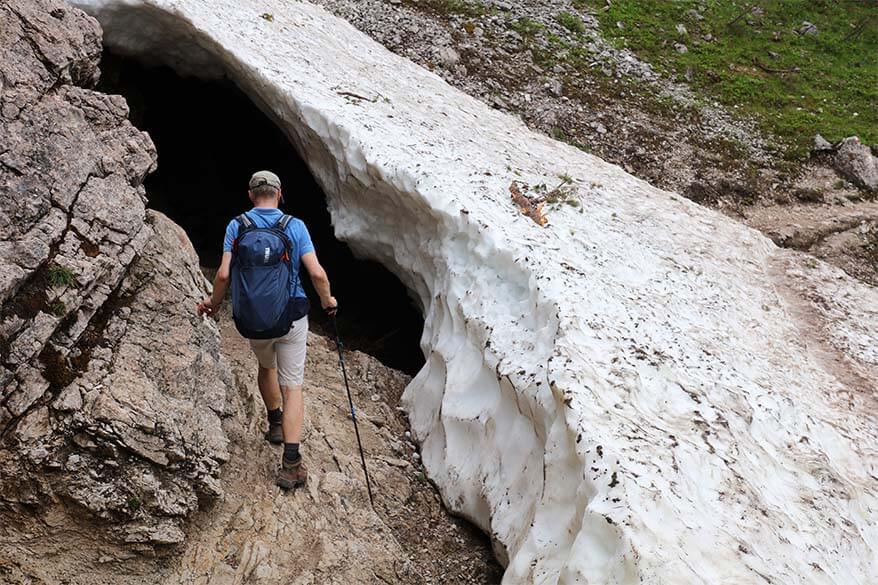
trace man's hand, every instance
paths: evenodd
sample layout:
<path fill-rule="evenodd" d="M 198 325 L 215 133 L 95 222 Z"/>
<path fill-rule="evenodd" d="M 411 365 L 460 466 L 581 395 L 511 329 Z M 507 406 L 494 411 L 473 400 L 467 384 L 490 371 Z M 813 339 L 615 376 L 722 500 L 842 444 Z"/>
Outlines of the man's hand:
<path fill-rule="evenodd" d="M 198 315 L 206 315 L 211 317 L 215 316 L 215 314 L 219 307 L 213 303 L 211 297 L 207 297 L 197 305 L 197 311 Z"/>
<path fill-rule="evenodd" d="M 230 278 L 230 269 L 232 258 L 232 252 L 224 252 L 222 258 L 221 264 L 216 274 L 213 285 L 213 294 L 207 297 L 201 302 L 197 306 L 198 315 L 207 315 L 211 317 L 216 317 L 220 306 L 225 296 L 229 286 Z"/>
<path fill-rule="evenodd" d="M 321 302 L 323 308 L 329 316 L 333 316 L 337 313 L 338 305 L 337 300 L 331 296 L 325 301 Z"/>

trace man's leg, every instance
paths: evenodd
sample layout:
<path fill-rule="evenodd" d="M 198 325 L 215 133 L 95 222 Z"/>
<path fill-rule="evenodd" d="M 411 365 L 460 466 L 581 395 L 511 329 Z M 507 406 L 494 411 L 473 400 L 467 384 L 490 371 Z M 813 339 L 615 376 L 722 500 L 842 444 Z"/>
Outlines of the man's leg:
<path fill-rule="evenodd" d="M 285 386 L 282 388 L 283 396 L 283 432 L 285 444 L 295 444 L 297 449 L 301 439 L 304 416 L 304 404 L 301 384 L 296 386 Z"/>
<path fill-rule="evenodd" d="M 250 340 L 251 348 L 258 359 L 259 365 L 257 379 L 259 391 L 266 408 L 269 425 L 267 437 L 270 442 L 277 444 L 284 442 L 281 427 L 282 421 L 282 400 L 278 377 L 277 363 L 274 344 L 274 340 Z"/>
<path fill-rule="evenodd" d="M 268 418 L 269 426 L 267 438 L 272 444 L 279 444 L 283 442 L 282 421 L 282 400 L 280 387 L 278 381 L 278 374 L 276 368 L 265 368 L 260 365 L 257 378 L 259 390 L 266 408 Z"/>
<path fill-rule="evenodd" d="M 259 390 L 267 410 L 272 411 L 282 408 L 282 403 L 281 390 L 278 381 L 277 368 L 265 368 L 260 365 L 258 371 L 258 384 Z"/>
<path fill-rule="evenodd" d="M 278 364 L 278 374 L 283 400 L 283 422 L 284 450 L 281 469 L 277 481 L 278 485 L 286 490 L 304 484 L 307 478 L 307 473 L 299 452 L 304 419 L 303 382 L 308 323 L 306 316 L 294 323 L 293 327 L 287 335 L 277 341 L 276 347 Z"/>

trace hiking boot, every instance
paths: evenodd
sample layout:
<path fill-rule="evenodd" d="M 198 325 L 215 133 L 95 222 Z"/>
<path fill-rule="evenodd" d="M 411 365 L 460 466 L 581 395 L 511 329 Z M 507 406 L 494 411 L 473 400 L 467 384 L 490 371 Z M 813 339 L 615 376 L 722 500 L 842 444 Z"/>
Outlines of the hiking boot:
<path fill-rule="evenodd" d="M 307 479 L 307 471 L 300 456 L 298 460 L 294 463 L 289 463 L 286 459 L 282 459 L 282 468 L 277 476 L 276 484 L 283 489 L 288 490 L 304 485 Z"/>
<path fill-rule="evenodd" d="M 265 435 L 265 437 L 270 443 L 275 444 L 283 444 L 283 432 L 281 423 L 275 423 L 269 422 L 269 428 Z"/>

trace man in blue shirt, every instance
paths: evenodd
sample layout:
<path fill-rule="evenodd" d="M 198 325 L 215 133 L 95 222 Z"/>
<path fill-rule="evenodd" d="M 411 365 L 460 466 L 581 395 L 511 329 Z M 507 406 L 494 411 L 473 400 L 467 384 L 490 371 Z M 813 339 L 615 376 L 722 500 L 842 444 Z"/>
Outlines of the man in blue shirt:
<path fill-rule="evenodd" d="M 281 470 L 276 483 L 285 490 L 305 484 L 307 473 L 299 453 L 299 446 L 304 416 L 304 406 L 302 392 L 308 324 L 307 315 L 294 322 L 289 332 L 282 337 L 273 339 L 250 339 L 250 344 L 259 362 L 258 386 L 267 410 L 269 423 L 268 440 L 273 443 L 285 443 Z M 337 308 L 337 300 L 331 295 L 329 279 L 318 261 L 313 244 L 304 222 L 295 218 L 285 228 L 296 253 L 292 259 L 290 298 L 307 299 L 298 275 L 301 265 L 305 267 L 319 296 L 323 309 L 333 316 Z M 257 227 L 264 228 L 274 226 L 283 214 L 278 207 L 282 199 L 280 178 L 270 171 L 259 171 L 252 176 L 249 185 L 249 196 L 254 207 L 245 214 Z M 222 261 L 214 282 L 213 294 L 198 304 L 198 314 L 215 315 L 229 287 L 234 242 L 238 235 L 239 222 L 233 219 L 227 226 L 224 243 Z"/>

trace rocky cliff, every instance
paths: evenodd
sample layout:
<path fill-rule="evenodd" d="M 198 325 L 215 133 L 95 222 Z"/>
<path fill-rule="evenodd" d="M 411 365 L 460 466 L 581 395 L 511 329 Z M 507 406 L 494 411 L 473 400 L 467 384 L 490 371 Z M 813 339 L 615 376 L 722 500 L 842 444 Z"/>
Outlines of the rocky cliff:
<path fill-rule="evenodd" d="M 226 438 L 219 421 L 226 407 L 227 366 L 220 361 L 216 328 L 188 313 L 205 284 L 186 236 L 161 216 L 147 214 L 141 181 L 156 163 L 150 138 L 129 125 L 125 100 L 88 89 L 97 79 L 102 36 L 96 21 L 58 2 L 15 2 L 3 4 L 3 56 L 0 67 L 3 83 L 0 137 L 0 215 L 4 239 L 0 248 L 2 316 L 2 400 L 1 413 L 4 530 L 23 522 L 32 538 L 43 532 L 45 515 L 81 514 L 105 521 L 117 540 L 145 547 L 182 541 L 181 521 L 199 507 L 199 500 L 221 494 L 216 471 L 228 456 Z"/>

